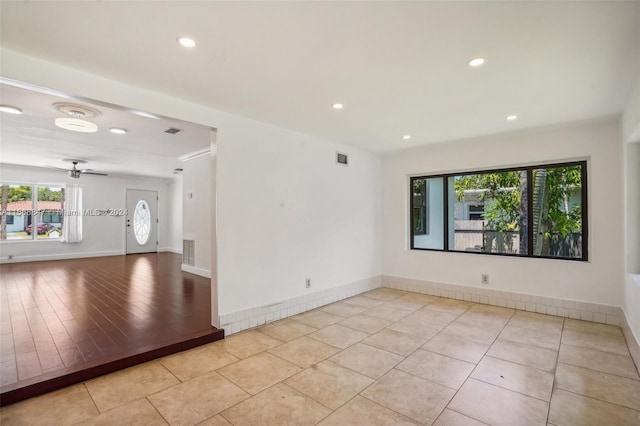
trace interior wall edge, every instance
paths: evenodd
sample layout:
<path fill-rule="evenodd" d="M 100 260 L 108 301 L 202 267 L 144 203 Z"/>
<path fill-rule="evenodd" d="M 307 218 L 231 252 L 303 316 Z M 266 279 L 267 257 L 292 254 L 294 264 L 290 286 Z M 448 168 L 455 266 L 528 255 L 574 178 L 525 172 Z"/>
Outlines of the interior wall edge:
<path fill-rule="evenodd" d="M 181 270 L 185 272 L 191 273 L 197 275 L 207 278 L 212 278 L 212 274 L 211 271 L 212 270 L 195 267 L 190 265 L 182 264 L 181 266 Z"/>
<path fill-rule="evenodd" d="M 561 298 L 543 296 L 453 284 L 438 283 L 430 281 L 385 275 L 382 280 L 382 286 L 395 289 L 472 302 L 561 317 L 595 322 L 617 326 L 621 326 L 623 312 L 620 306 L 579 301 Z"/>
<path fill-rule="evenodd" d="M 640 373 L 640 338 L 636 334 L 629 324 L 627 313 L 622 308 L 623 314 L 623 323 L 621 326 L 628 347 L 632 358 L 636 366 L 636 368 Z"/>

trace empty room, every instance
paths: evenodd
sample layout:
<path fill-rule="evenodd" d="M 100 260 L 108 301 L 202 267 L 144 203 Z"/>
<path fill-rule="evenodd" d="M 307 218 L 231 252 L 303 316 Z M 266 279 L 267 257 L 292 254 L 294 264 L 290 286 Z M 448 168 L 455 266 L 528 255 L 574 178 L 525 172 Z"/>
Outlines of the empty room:
<path fill-rule="evenodd" d="M 640 1 L 463 2 L 115 2 L 14 2 L 0 4 L 0 182 L 2 189 L 0 256 L 0 422 L 4 424 L 357 425 L 639 425 L 640 417 Z"/>

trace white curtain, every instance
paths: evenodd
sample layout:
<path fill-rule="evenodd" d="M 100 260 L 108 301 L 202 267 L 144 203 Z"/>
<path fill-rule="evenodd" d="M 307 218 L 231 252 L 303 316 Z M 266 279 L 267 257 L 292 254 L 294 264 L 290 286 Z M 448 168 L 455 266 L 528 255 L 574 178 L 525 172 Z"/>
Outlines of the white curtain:
<path fill-rule="evenodd" d="M 83 213 L 82 208 L 82 188 L 78 185 L 67 185 L 66 187 L 64 205 L 65 209 L 64 213 L 63 234 L 63 241 L 69 243 L 77 243 L 82 241 L 82 217 Z"/>

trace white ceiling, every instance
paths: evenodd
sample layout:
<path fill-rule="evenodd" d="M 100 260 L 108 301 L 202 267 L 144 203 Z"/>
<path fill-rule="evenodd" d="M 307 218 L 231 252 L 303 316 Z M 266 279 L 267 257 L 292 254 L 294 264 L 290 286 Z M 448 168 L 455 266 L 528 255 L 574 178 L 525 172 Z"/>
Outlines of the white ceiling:
<path fill-rule="evenodd" d="M 112 79 L 380 153 L 416 145 L 620 114 L 640 64 L 640 2 L 533 1 L 347 2 L 112 2 L 1 2 L 2 46 Z M 189 35 L 199 43 L 194 50 L 186 50 L 174 41 L 180 35 Z M 488 60 L 480 69 L 470 69 L 465 63 L 478 55 Z M 346 105 L 340 112 L 329 106 L 336 101 Z M 519 115 L 517 121 L 504 120 L 510 113 Z M 410 141 L 401 140 L 404 133 L 413 135 Z"/>
<path fill-rule="evenodd" d="M 85 100 L 76 100 L 0 83 L 0 103 L 20 107 L 24 112 L 20 115 L 4 114 L 0 115 L 0 159 L 2 163 L 36 166 L 50 166 L 71 168 L 71 164 L 61 161 L 65 159 L 79 159 L 88 161 L 77 168 L 121 175 L 137 175 L 161 177 L 173 177 L 173 169 L 183 167 L 179 157 L 208 149 L 210 145 L 210 130 L 206 127 L 172 119 L 143 117 L 114 107 L 93 104 Z M 70 102 L 95 108 L 102 113 L 99 117 L 86 119 L 99 127 L 96 133 L 81 133 L 56 127 L 54 122 L 57 117 L 70 117 L 52 108 L 54 102 Z M 112 127 L 127 129 L 127 134 L 119 135 L 109 132 Z M 173 135 L 164 132 L 171 127 L 182 129 L 179 133 Z"/>

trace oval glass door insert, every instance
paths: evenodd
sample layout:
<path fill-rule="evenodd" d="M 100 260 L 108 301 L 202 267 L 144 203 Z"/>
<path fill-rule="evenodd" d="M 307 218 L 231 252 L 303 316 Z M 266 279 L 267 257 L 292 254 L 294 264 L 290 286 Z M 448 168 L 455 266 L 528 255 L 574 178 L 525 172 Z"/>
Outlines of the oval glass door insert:
<path fill-rule="evenodd" d="M 145 245 L 150 237 L 151 221 L 150 215 L 149 206 L 145 200 L 139 200 L 135 208 L 133 219 L 134 234 L 137 242 L 141 245 Z"/>

